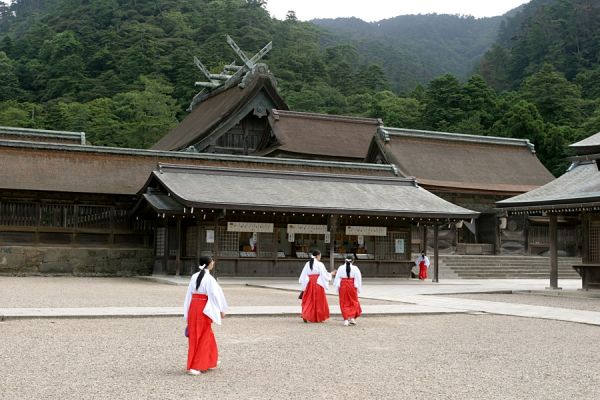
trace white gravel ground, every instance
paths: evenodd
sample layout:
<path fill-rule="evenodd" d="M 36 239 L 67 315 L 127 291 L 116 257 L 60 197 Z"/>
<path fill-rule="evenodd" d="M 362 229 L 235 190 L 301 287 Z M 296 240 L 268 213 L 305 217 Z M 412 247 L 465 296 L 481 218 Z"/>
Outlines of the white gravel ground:
<path fill-rule="evenodd" d="M 441 315 L 425 316 L 365 317 L 354 327 L 343 327 L 339 318 L 320 324 L 303 324 L 299 318 L 227 318 L 222 327 L 215 327 L 222 362 L 219 368 L 199 376 L 186 376 L 184 369 L 187 346 L 181 318 L 164 318 L 54 320 L 13 320 L 0 323 L 0 399 L 13 399 L 336 399 L 560 399 L 595 400 L 600 398 L 600 376 L 597 372 L 599 358 L 597 348 L 600 331 L 598 327 L 554 321 L 485 315 Z"/>
<path fill-rule="evenodd" d="M 491 301 L 495 302 L 512 303 L 564 308 L 568 309 L 592 311 L 600 312 L 600 298 L 588 298 L 557 296 L 548 296 L 536 294 L 485 294 L 480 293 L 476 294 L 462 294 L 444 295 L 449 297 L 469 299 Z"/>

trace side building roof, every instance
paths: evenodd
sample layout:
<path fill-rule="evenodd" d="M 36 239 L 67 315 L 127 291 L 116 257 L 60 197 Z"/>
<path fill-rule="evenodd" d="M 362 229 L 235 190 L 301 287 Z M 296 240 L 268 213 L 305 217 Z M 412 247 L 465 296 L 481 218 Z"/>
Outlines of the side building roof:
<path fill-rule="evenodd" d="M 600 153 L 600 132 L 587 138 L 575 143 L 571 144 L 569 147 L 574 150 L 577 155 L 587 155 L 596 153 L 596 154 Z"/>
<path fill-rule="evenodd" d="M 378 119 L 300 112 L 273 109 L 269 119 L 269 123 L 278 143 L 273 147 L 259 153 L 263 155 L 274 154 L 288 154 L 300 156 L 321 157 L 341 159 L 352 159 L 360 162 L 366 157 L 370 142 L 383 122 Z"/>
<path fill-rule="evenodd" d="M 589 207 L 600 207 L 600 173 L 596 159 L 591 161 L 575 162 L 567 172 L 558 178 L 543 186 L 528 192 L 496 203 L 498 207 L 509 210 L 524 210 L 531 211 L 538 210 L 543 211 L 567 209 L 589 209 Z"/>
<path fill-rule="evenodd" d="M 325 173 L 306 173 L 291 171 L 277 171 L 231 168 L 210 168 L 198 166 L 166 165 L 160 164 L 158 170 L 154 171 L 142 191 L 145 200 L 157 211 L 165 211 L 165 207 L 176 212 L 184 207 L 193 208 L 223 208 L 229 210 L 240 210 L 249 209 L 258 211 L 303 212 L 372 215 L 382 215 L 458 219 L 465 219 L 477 217 L 479 213 L 460 207 L 438 197 L 417 185 L 414 179 L 387 177 L 344 175 Z M 208 187 L 218 187 L 220 190 L 204 190 Z M 156 189 L 163 190 L 162 194 L 157 194 Z M 178 206 L 166 197 L 176 200 Z"/>
<path fill-rule="evenodd" d="M 395 176 L 396 170 L 392 165 L 368 165 L 361 163 L 290 159 L 220 154 L 173 152 L 80 145 L 58 145 L 60 144 L 0 140 L 0 189 L 11 190 L 135 195 L 160 163 L 199 165 L 210 167 L 229 167 L 278 170 L 296 170 L 310 173 L 325 172 L 342 174 Z"/>
<path fill-rule="evenodd" d="M 517 194 L 529 191 L 550 182 L 554 177 L 542 164 L 536 156 L 533 146 L 528 140 L 404 129 L 386 127 L 379 130 L 371 145 L 367 161 L 374 163 L 376 154 L 381 154 L 385 162 L 396 164 L 402 176 L 415 176 L 419 183 L 430 190 L 508 194 Z"/>
<path fill-rule="evenodd" d="M 80 132 L 62 131 L 37 129 L 13 127 L 0 126 L 0 140 L 32 141 L 37 142 L 65 144 L 76 144 L 85 145 L 86 141 L 85 132 Z"/>

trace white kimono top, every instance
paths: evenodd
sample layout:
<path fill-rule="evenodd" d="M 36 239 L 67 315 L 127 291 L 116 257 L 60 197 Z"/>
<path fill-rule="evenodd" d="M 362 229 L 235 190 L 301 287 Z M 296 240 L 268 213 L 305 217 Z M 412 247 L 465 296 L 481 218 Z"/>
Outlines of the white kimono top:
<path fill-rule="evenodd" d="M 358 267 L 351 263 L 350 269 L 351 268 L 349 277 L 347 276 L 346 265 L 344 264 L 338 268 L 335 278 L 334 283 L 335 288 L 338 293 L 341 285 L 341 280 L 344 278 L 354 278 L 354 285 L 359 294 L 361 292 L 362 284 L 362 276 L 360 271 Z"/>
<path fill-rule="evenodd" d="M 416 259 L 415 263 L 417 267 L 418 267 L 420 263 L 424 258 L 425 263 L 425 267 L 426 265 L 427 269 L 430 265 L 430 261 L 428 257 L 426 256 L 418 255 L 420 256 Z"/>
<path fill-rule="evenodd" d="M 303 291 L 305 290 L 307 285 L 309 281 L 309 275 L 319 275 L 317 283 L 325 289 L 329 288 L 329 282 L 332 278 L 330 273 L 328 272 L 323 263 L 315 259 L 313 265 L 313 270 L 310 269 L 310 262 L 306 263 L 299 278 L 299 282 Z"/>
<path fill-rule="evenodd" d="M 208 296 L 208 300 L 203 312 L 206 315 L 216 324 L 221 325 L 221 312 L 227 312 L 228 306 L 224 294 L 220 286 L 217 282 L 215 278 L 211 276 L 209 270 L 207 269 L 198 289 L 196 291 L 196 280 L 200 272 L 200 271 L 196 273 L 191 277 L 184 303 L 184 318 L 187 322 L 189 308 L 191 303 L 193 294 L 204 294 Z"/>

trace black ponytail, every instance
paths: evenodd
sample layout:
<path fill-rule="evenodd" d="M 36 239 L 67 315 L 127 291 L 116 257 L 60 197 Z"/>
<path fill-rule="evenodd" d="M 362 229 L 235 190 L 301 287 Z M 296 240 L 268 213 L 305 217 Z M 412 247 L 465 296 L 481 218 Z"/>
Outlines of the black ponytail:
<path fill-rule="evenodd" d="M 350 278 L 351 266 L 353 259 L 351 256 L 347 256 L 345 262 L 346 268 L 347 278 Z"/>
<path fill-rule="evenodd" d="M 315 258 L 321 254 L 321 252 L 320 251 L 315 249 L 312 253 L 312 256 L 309 262 L 310 269 L 311 271 L 313 270 L 313 266 Z"/>
<path fill-rule="evenodd" d="M 210 257 L 205 256 L 201 256 L 199 260 L 200 267 L 201 266 L 205 265 L 204 266 L 200 271 L 197 278 L 196 283 L 196 291 L 197 291 L 206 272 L 206 269 L 212 261 L 212 258 Z"/>

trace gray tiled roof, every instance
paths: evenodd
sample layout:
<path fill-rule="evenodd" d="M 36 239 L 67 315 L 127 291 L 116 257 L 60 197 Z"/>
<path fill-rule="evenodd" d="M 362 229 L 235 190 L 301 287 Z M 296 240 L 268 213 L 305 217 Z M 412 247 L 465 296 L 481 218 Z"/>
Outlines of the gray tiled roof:
<path fill-rule="evenodd" d="M 504 200 L 497 202 L 497 206 L 504 207 L 536 206 L 540 205 L 563 204 L 586 203 L 600 201 L 600 173 L 594 161 L 574 165 L 571 169 L 560 177 L 543 186 L 523 194 Z"/>
<path fill-rule="evenodd" d="M 479 213 L 458 206 L 448 202 L 419 187 L 414 180 L 391 177 L 364 177 L 344 175 L 247 170 L 224 168 L 185 167 L 168 165 L 161 165 L 159 171 L 153 172 L 154 176 L 171 195 L 186 206 L 279 211 L 358 213 L 365 215 L 393 215 L 450 218 L 475 218 Z"/>
<path fill-rule="evenodd" d="M 600 132 L 599 132 L 585 139 L 570 145 L 570 147 L 589 147 L 600 146 Z"/>

